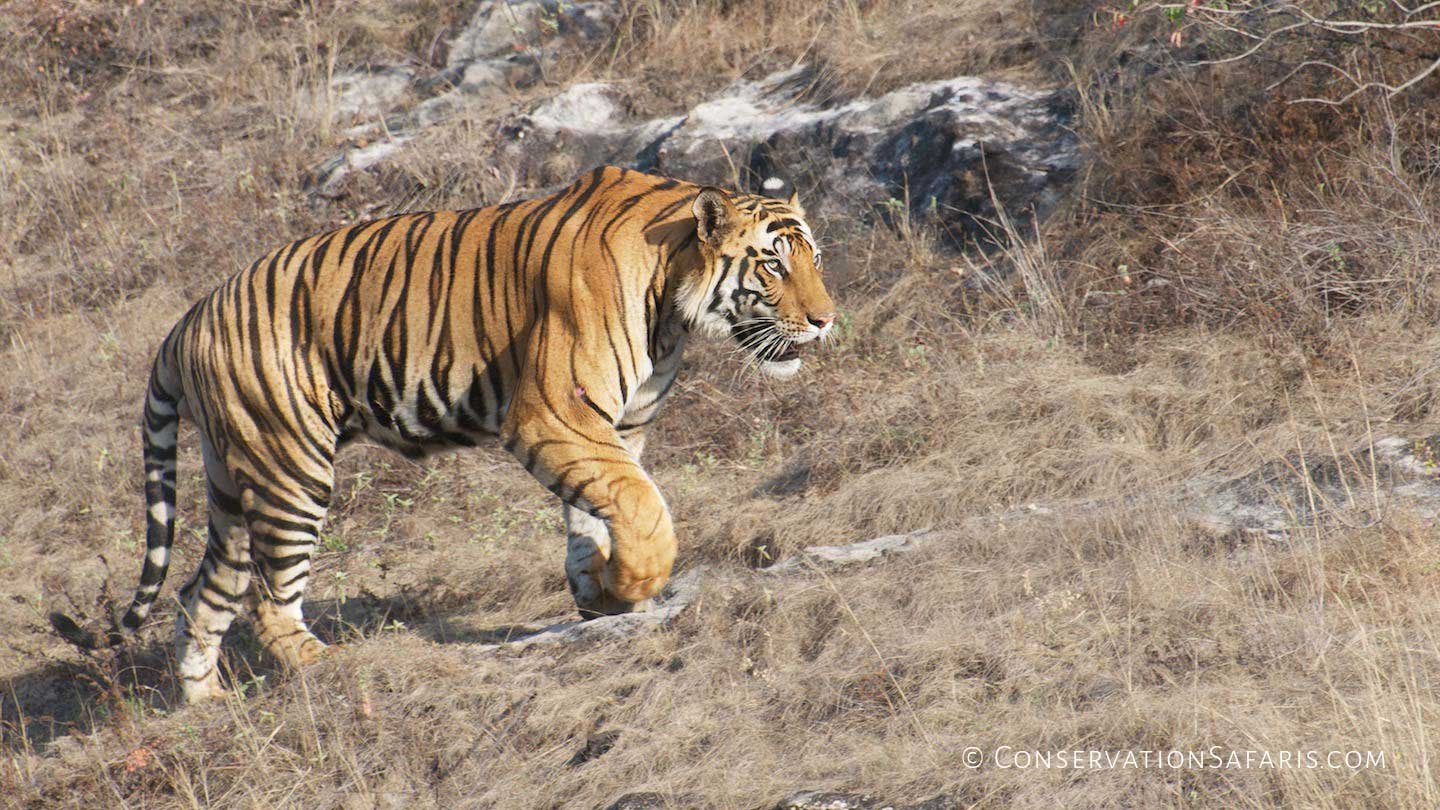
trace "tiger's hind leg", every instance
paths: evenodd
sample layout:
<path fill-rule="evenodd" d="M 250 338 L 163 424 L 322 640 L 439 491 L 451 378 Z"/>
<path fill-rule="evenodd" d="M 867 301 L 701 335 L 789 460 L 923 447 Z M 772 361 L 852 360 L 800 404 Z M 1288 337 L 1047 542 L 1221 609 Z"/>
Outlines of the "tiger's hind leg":
<path fill-rule="evenodd" d="M 311 662 L 324 653 L 326 646 L 308 629 L 302 614 L 303 592 L 309 576 L 311 555 L 318 540 L 320 527 L 328 507 L 333 481 L 333 471 L 327 458 L 323 475 L 306 475 L 303 481 L 291 476 L 276 476 L 265 484 L 248 487 L 244 494 L 244 508 L 250 531 L 253 555 L 260 576 L 255 589 L 259 637 L 266 650 L 287 668 L 296 669 Z"/>
<path fill-rule="evenodd" d="M 180 605 L 176 625 L 176 647 L 179 673 L 186 702 L 193 702 L 225 694 L 218 672 L 220 644 L 234 617 L 244 604 L 251 581 L 252 567 L 248 538 L 234 481 L 215 453 L 210 443 L 201 438 L 208 485 L 209 520 L 206 552 L 196 575 L 179 591 Z"/>

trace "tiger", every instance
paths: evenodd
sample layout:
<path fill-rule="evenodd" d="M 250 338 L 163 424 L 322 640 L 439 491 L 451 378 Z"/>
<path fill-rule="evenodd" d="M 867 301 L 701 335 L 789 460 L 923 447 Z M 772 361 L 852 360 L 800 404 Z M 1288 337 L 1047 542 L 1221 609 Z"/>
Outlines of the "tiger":
<path fill-rule="evenodd" d="M 137 590 L 114 632 L 129 636 L 142 627 L 166 577 L 175 531 L 177 431 L 183 417 L 197 429 L 208 492 L 208 540 L 199 569 L 179 591 L 174 647 L 184 700 L 193 702 L 224 694 L 218 666 L 221 639 L 242 607 L 253 614 L 259 642 L 286 669 L 302 667 L 327 650 L 305 623 L 301 606 L 312 557 L 334 488 L 337 450 L 361 436 L 410 456 L 496 441 L 563 504 L 567 542 L 564 568 L 570 593 L 583 620 L 644 609 L 666 583 L 678 552 L 675 531 L 666 500 L 640 462 L 649 428 L 673 388 L 690 335 L 730 338 L 761 372 L 785 379 L 800 371 L 803 350 L 831 336 L 838 311 L 822 279 L 821 253 L 796 194 L 785 200 L 724 190 L 604 165 L 548 196 L 467 210 L 404 213 L 331 230 L 280 247 L 228 279 L 185 313 L 158 348 L 149 379 L 142 424 L 147 544 Z"/>

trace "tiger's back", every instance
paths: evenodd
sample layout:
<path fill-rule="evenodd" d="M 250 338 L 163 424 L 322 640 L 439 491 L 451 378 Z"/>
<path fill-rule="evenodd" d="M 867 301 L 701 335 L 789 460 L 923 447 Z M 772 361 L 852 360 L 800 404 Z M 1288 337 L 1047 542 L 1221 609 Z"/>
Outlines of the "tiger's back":
<path fill-rule="evenodd" d="M 195 414 L 216 428 L 210 438 L 223 445 L 232 429 L 247 434 L 257 420 L 274 420 L 301 399 L 329 419 L 323 426 L 347 437 L 359 433 L 412 455 L 437 446 L 468 445 L 498 434 L 539 313 L 559 299 L 570 306 L 575 324 L 600 316 L 624 370 L 622 380 L 634 384 L 644 374 L 658 323 L 655 263 L 694 249 L 693 239 L 664 245 L 667 221 L 681 217 L 696 187 L 632 172 L 598 172 L 549 197 L 482 209 L 401 214 L 293 242 L 255 263 L 204 299 L 168 340 L 187 402 L 225 403 L 224 411 Z M 639 312 L 623 308 L 636 291 L 648 305 Z M 589 269 L 578 279 L 549 271 L 555 267 Z M 628 340 L 637 322 L 645 328 L 644 341 Z M 235 366 L 248 366 L 249 375 L 233 375 Z M 602 188 L 610 200 L 595 199 Z"/>

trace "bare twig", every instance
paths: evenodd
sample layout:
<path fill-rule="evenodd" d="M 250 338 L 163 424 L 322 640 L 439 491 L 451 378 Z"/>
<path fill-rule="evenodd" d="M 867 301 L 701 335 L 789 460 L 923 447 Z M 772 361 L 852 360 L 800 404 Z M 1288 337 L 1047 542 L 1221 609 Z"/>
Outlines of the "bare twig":
<path fill-rule="evenodd" d="M 1440 44 L 1440 0 L 1423 3 L 1412 8 L 1395 0 L 1380 8 L 1354 8 L 1355 14 L 1319 15 L 1304 3 L 1292 0 L 1231 0 L 1222 4 L 1210 2 L 1156 3 L 1150 9 L 1165 14 L 1184 29 L 1231 35 L 1247 40 L 1247 46 L 1238 53 L 1196 61 L 1201 65 L 1233 64 L 1248 61 L 1280 40 L 1293 41 L 1293 37 L 1318 34 L 1329 35 L 1351 42 L 1356 48 L 1373 48 L 1374 38 L 1388 35 L 1423 36 Z M 1440 69 L 1440 55 L 1418 66 L 1408 71 L 1402 79 L 1362 75 L 1359 66 L 1348 70 L 1329 58 L 1306 58 L 1265 89 L 1272 90 L 1292 80 L 1298 74 L 1309 69 L 1326 70 L 1345 80 L 1352 88 L 1338 97 L 1308 96 L 1292 99 L 1290 103 L 1315 103 L 1341 106 L 1368 92 L 1378 92 L 1387 100 L 1410 90 Z M 1362 13 L 1374 19 L 1361 18 Z"/>

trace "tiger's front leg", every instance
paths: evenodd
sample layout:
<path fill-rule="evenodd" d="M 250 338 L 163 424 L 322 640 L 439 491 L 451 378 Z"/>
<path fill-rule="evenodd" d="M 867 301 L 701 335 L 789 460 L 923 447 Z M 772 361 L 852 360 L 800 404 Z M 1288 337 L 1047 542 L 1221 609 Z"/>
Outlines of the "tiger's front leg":
<path fill-rule="evenodd" d="M 587 619 L 605 615 L 612 615 L 646 609 L 642 603 L 625 603 L 610 597 L 603 588 L 602 583 L 605 569 L 611 556 L 612 543 L 608 526 L 605 520 L 567 504 L 564 508 L 567 543 L 565 566 L 567 584 L 581 616 Z"/>
<path fill-rule="evenodd" d="M 567 543 L 565 566 L 568 586 L 584 618 L 643 610 L 649 608 L 647 603 L 629 604 L 607 599 L 602 583 L 605 568 L 611 556 L 611 537 L 606 521 L 572 505 L 565 504 L 564 509 Z M 618 435 L 637 463 L 641 458 L 645 442 L 644 426 L 628 429 L 622 425 Z"/>
<path fill-rule="evenodd" d="M 570 543 L 566 564 L 571 590 L 582 616 L 590 617 L 630 612 L 659 592 L 669 577 L 677 547 L 673 526 L 662 496 L 616 428 L 585 403 L 582 390 L 567 395 L 518 400 L 513 404 L 501 434 L 506 446 L 537 479 L 565 502 Z"/>

